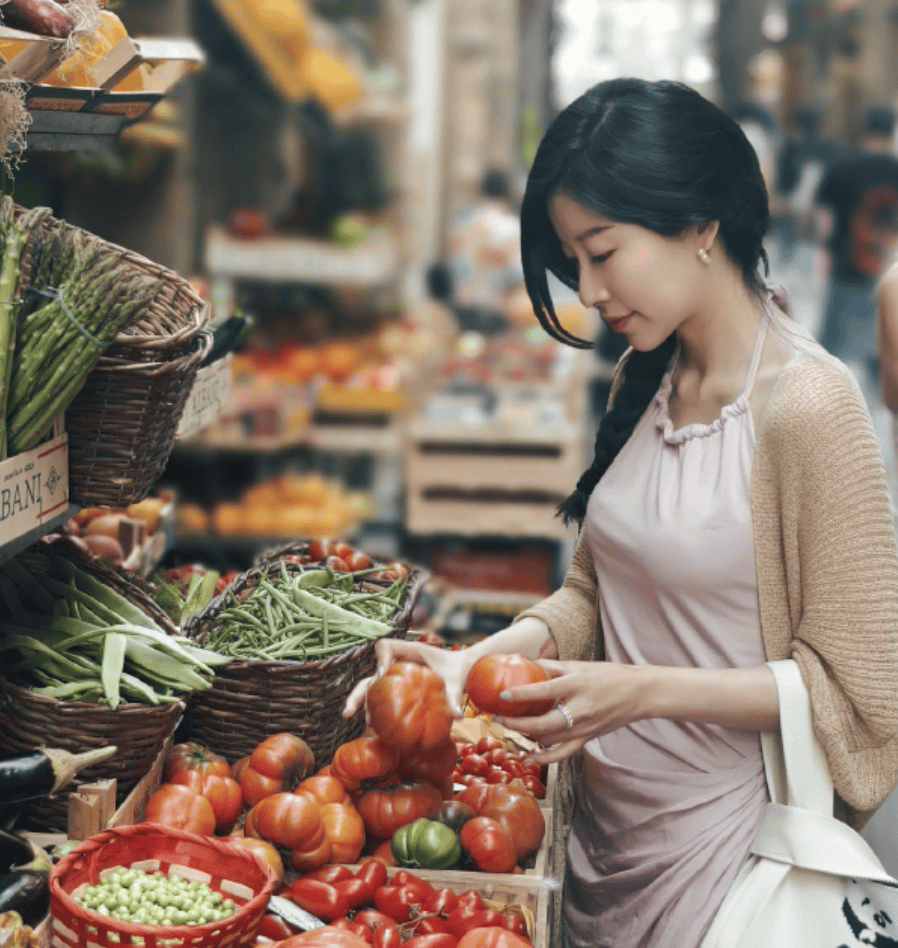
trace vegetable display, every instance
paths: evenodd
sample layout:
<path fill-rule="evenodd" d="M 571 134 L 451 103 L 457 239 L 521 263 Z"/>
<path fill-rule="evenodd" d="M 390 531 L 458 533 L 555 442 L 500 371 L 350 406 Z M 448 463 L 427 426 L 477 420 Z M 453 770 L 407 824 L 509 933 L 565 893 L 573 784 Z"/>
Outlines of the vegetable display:
<path fill-rule="evenodd" d="M 348 573 L 338 573 L 329 566 L 308 569 L 291 576 L 285 561 L 281 559 L 278 572 L 268 576 L 260 575 L 258 584 L 241 600 L 230 587 L 224 591 L 231 603 L 220 611 L 215 629 L 204 642 L 205 647 L 220 654 L 245 659 L 305 661 L 319 659 L 342 652 L 365 641 L 378 639 L 392 631 L 389 621 L 396 613 L 407 581 L 405 577 L 395 578 L 388 587 L 369 591 L 356 591 L 355 583 L 375 570 L 369 569 Z"/>
<path fill-rule="evenodd" d="M 52 555 L 47 573 L 35 574 L 14 558 L 0 565 L 0 591 L 5 615 L 0 636 L 0 665 L 6 678 L 41 694 L 61 699 L 105 703 L 114 708 L 123 700 L 152 704 L 178 700 L 182 694 L 208 687 L 214 666 L 228 660 L 217 654 L 200 648 L 184 637 L 167 635 L 145 612 L 63 556 Z"/>
<path fill-rule="evenodd" d="M 53 228 L 47 226 L 51 209 L 39 207 L 15 216 L 13 199 L 5 195 L 0 202 L 0 383 L 0 459 L 34 447 L 48 435 L 55 418 L 69 406 L 107 345 L 152 302 L 161 284 L 157 278 L 142 274 L 122 259 L 123 252 L 59 221 Z M 25 286 L 18 286 L 22 261 L 27 253 L 30 265 Z M 15 4 L 4 5 L 5 17 Z"/>

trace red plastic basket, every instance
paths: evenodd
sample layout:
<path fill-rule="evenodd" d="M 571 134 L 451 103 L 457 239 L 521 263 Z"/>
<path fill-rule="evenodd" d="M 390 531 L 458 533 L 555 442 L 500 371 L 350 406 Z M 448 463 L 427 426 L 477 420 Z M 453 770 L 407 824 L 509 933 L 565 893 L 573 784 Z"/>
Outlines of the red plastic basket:
<path fill-rule="evenodd" d="M 78 844 L 55 865 L 50 877 L 52 948 L 82 948 L 86 946 L 154 948 L 229 948 L 254 944 L 258 925 L 265 912 L 276 881 L 273 869 L 251 853 L 211 838 L 151 823 L 144 823 L 105 830 Z M 167 873 L 170 869 L 190 880 L 199 879 L 235 903 L 237 909 L 230 918 L 198 925 L 154 926 L 129 923 L 85 909 L 76 899 L 88 885 L 96 885 L 105 874 L 117 867 Z"/>

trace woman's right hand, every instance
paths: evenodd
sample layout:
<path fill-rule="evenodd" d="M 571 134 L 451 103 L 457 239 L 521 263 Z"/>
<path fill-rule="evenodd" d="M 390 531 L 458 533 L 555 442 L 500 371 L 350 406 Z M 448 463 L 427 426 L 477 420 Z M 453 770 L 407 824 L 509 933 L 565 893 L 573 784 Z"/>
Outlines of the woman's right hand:
<path fill-rule="evenodd" d="M 463 714 L 463 699 L 468 673 L 477 656 L 466 649 L 452 651 L 418 642 L 389 638 L 381 638 L 376 642 L 377 670 L 375 674 L 358 682 L 346 700 L 342 714 L 345 719 L 354 715 L 364 704 L 368 689 L 377 678 L 382 677 L 394 663 L 408 661 L 426 665 L 443 679 L 448 707 L 455 717 L 460 718 Z"/>

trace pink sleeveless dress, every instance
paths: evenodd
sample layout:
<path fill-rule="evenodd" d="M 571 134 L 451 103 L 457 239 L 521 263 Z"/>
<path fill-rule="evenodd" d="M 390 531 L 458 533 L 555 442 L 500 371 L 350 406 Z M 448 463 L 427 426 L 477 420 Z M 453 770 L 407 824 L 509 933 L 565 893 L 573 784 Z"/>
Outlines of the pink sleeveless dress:
<path fill-rule="evenodd" d="M 655 397 L 590 498 L 584 530 L 595 561 L 607 661 L 703 668 L 749 667 L 765 663 L 758 609 L 749 488 L 755 437 L 749 404 L 768 319 L 762 318 L 744 391 L 712 424 L 691 424 L 675 430 L 668 411 L 672 372 L 667 372 Z M 758 732 L 656 718 L 639 721 L 586 743 L 583 778 L 568 844 L 564 920 L 565 948 L 696 948 L 745 857 L 768 800 Z"/>

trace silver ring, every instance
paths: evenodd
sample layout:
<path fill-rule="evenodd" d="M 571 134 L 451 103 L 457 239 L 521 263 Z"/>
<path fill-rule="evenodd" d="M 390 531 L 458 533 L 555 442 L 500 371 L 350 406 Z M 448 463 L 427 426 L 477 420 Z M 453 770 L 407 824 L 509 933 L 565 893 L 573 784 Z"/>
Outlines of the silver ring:
<path fill-rule="evenodd" d="M 569 710 L 566 706 L 563 701 L 559 701 L 556 706 L 557 708 L 562 714 L 566 722 L 568 730 L 572 728 L 574 724 L 573 718 Z"/>

